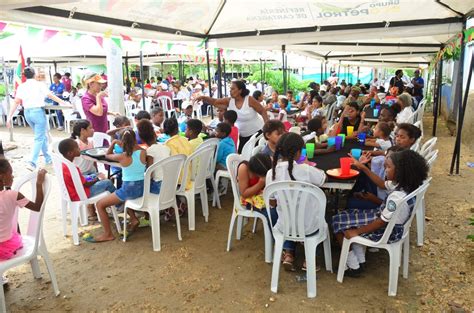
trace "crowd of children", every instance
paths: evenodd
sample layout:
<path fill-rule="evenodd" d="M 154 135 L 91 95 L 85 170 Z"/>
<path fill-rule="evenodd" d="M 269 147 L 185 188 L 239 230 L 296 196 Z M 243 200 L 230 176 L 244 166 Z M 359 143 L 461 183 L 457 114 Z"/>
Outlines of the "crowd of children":
<path fill-rule="evenodd" d="M 288 121 L 288 106 L 297 103 L 291 95 L 279 98 L 275 91 L 268 103 L 268 111 L 278 110 L 278 115 L 264 124 L 262 131 L 266 143 L 261 152 L 242 162 L 237 169 L 237 180 L 241 204 L 250 210 L 260 210 L 268 219 L 271 226 L 282 230 L 281 212 L 277 200 L 273 201 L 268 216 L 262 196 L 265 186 L 273 182 L 293 180 L 321 186 L 326 182 L 326 174 L 312 164 L 299 162 L 306 143 L 315 143 L 315 155 L 332 153 L 336 148 L 327 144 L 327 137 L 342 134 L 346 135 L 346 140 L 356 139 L 359 133 L 366 133 L 365 145 L 374 149 L 365 151 L 359 159 L 353 159 L 353 164 L 361 173 L 347 203 L 347 208 L 332 217 L 332 229 L 338 241 L 360 235 L 373 240 L 380 238 L 395 209 L 400 211 L 390 241 L 400 240 L 404 225 L 413 207 L 413 201 L 408 201 L 397 208 L 395 203 L 420 186 L 427 177 L 428 169 L 424 158 L 410 149 L 421 135 L 420 129 L 409 123 L 412 111 L 410 99 L 403 95 L 397 96 L 395 104 L 381 108 L 378 123 L 373 127 L 366 125 L 364 106 L 381 101 L 372 90 L 368 100 L 359 101 L 355 92 L 350 94 L 340 112 L 339 120 L 328 130 L 327 108 L 321 95 L 312 93 L 312 97 L 304 96 L 307 105 L 301 108 L 304 113 L 296 120 L 303 129 L 301 134 L 286 131 L 284 123 Z M 204 141 L 203 137 L 214 137 L 219 139 L 216 157 L 216 170 L 227 170 L 226 160 L 229 155 L 236 152 L 239 145 L 239 130 L 235 125 L 237 113 L 231 110 L 217 109 L 217 117 L 206 126 L 202 121 L 193 118 L 192 106 L 187 106 L 179 117 L 166 118 L 162 108 L 136 112 L 132 128 L 130 119 L 120 116 L 116 117 L 114 123 L 115 129 L 108 131 L 111 141 L 105 157 L 120 164 L 120 168 L 116 169 L 116 185 L 99 173 L 95 162 L 80 157 L 82 151 L 94 148 L 92 138 L 94 131 L 88 120 L 75 121 L 71 137 L 60 142 L 58 149 L 65 159 L 74 164 L 87 197 L 93 197 L 104 192 L 109 192 L 93 206 L 89 207 L 89 216 L 94 219 L 96 208 L 101 220 L 104 233 L 85 240 L 92 242 L 110 241 L 114 239 L 106 208 L 123 204 L 127 200 L 142 197 L 144 193 L 144 173 L 149 166 L 172 155 L 182 154 L 188 156 L 194 153 Z M 36 211 L 43 195 L 38 192 L 34 203 L 24 198 L 21 194 L 4 189 L 12 184 L 12 171 L 7 161 L 0 160 L 1 218 L 10 219 L 12 207 L 21 205 Z M 18 235 L 12 227 L 0 229 L 0 259 L 10 257 L 18 247 Z M 353 245 L 347 264 L 347 275 L 359 276 L 365 265 L 365 252 L 362 246 Z M 317 232 L 318 218 L 311 214 L 312 203 L 308 202 L 303 205 L 305 212 L 305 233 L 309 236 Z M 294 271 L 296 242 L 286 241 L 282 261 L 285 269 Z M 68 165 L 62 164 L 64 181 L 72 201 L 80 200 Z M 159 195 L 164 172 L 157 170 L 152 177 L 150 192 Z M 129 234 L 137 229 L 139 221 L 133 210 L 125 208 L 130 216 Z M 38 173 L 38 183 L 43 183 L 44 171 Z M 189 187 L 190 180 L 181 183 Z M 186 210 L 180 204 L 180 214 Z M 7 224 L 0 220 L 0 225 Z"/>

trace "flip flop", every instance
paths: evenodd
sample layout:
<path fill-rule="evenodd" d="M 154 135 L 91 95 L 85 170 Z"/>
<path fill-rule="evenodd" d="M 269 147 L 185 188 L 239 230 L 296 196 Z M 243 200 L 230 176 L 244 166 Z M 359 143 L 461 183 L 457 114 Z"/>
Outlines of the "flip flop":
<path fill-rule="evenodd" d="M 147 220 L 147 219 L 143 217 L 144 218 L 140 218 L 139 222 L 140 220 L 140 222 L 138 227 L 142 228 L 143 227 L 149 227 L 150 225 L 150 220 Z"/>
<path fill-rule="evenodd" d="M 127 240 L 132 236 L 134 232 L 132 231 L 128 231 L 126 230 L 120 234 L 120 240 L 123 240 L 124 238 L 125 236 Z"/>
<path fill-rule="evenodd" d="M 96 241 L 94 237 L 90 236 L 91 237 L 84 237 L 82 238 L 84 242 L 85 241 L 91 243 L 98 243 L 100 242 Z"/>

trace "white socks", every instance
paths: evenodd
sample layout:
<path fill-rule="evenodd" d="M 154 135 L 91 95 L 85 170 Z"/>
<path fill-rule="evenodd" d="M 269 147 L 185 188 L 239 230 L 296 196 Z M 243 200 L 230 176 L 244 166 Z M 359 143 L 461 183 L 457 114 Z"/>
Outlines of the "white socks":
<path fill-rule="evenodd" d="M 353 245 L 352 243 L 352 250 L 355 254 L 356 258 L 357 256 L 358 263 L 365 263 L 366 261 L 365 256 L 366 248 L 367 247 L 362 245 L 354 243 Z"/>

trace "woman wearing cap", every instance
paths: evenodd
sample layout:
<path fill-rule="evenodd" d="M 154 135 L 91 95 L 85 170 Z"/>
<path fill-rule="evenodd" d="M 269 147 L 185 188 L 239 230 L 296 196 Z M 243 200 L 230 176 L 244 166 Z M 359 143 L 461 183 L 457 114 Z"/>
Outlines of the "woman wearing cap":
<path fill-rule="evenodd" d="M 87 90 L 81 99 L 83 109 L 87 119 L 91 122 L 93 128 L 96 132 L 100 132 L 105 133 L 108 131 L 108 121 L 107 117 L 108 111 L 108 105 L 104 98 L 107 97 L 107 93 L 104 91 L 102 91 L 102 85 L 107 82 L 99 75 L 94 73 L 89 75 L 85 77 L 84 82 L 85 87 L 86 86 Z"/>
<path fill-rule="evenodd" d="M 23 106 L 25 113 L 25 118 L 34 131 L 34 143 L 31 160 L 28 163 L 29 167 L 33 169 L 37 168 L 37 163 L 40 151 L 42 152 L 45 159 L 46 164 L 51 164 L 51 157 L 48 152 L 47 123 L 48 123 L 44 108 L 45 104 L 44 100 L 46 97 L 62 105 L 68 105 L 67 103 L 53 94 L 45 84 L 35 79 L 35 72 L 33 68 L 28 67 L 24 69 L 24 74 L 27 79 L 24 83 L 18 86 L 14 103 L 10 110 L 7 121 L 7 127 L 11 128 L 11 119 L 19 104 Z"/>
<path fill-rule="evenodd" d="M 264 122 L 268 120 L 267 112 L 263 106 L 255 99 L 251 96 L 249 96 L 249 91 L 243 82 L 237 80 L 232 82 L 230 90 L 230 97 L 218 99 L 214 99 L 206 96 L 199 97 L 195 100 L 206 102 L 216 107 L 229 110 L 233 110 L 237 112 L 237 120 L 235 124 L 239 130 L 239 143 L 238 152 L 240 153 L 243 147 L 250 137 L 262 129 Z M 262 116 L 260 119 L 258 115 Z"/>

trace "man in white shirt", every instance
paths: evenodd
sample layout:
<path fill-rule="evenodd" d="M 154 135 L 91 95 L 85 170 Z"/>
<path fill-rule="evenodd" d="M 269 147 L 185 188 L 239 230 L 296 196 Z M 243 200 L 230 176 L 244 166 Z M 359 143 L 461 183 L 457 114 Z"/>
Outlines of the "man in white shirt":
<path fill-rule="evenodd" d="M 23 106 L 25 113 L 25 117 L 28 123 L 34 129 L 34 142 L 31 160 L 27 164 L 28 168 L 32 170 L 36 169 L 40 150 L 42 151 L 46 164 L 51 164 L 51 157 L 48 152 L 47 123 L 48 123 L 44 109 L 46 97 L 62 105 L 68 105 L 64 101 L 53 94 L 46 85 L 40 82 L 35 79 L 35 72 L 33 68 L 28 67 L 24 69 L 24 74 L 27 79 L 26 82 L 18 86 L 15 100 L 10 110 L 7 121 L 7 127 L 11 128 L 11 119 L 18 106 L 21 104 Z"/>

